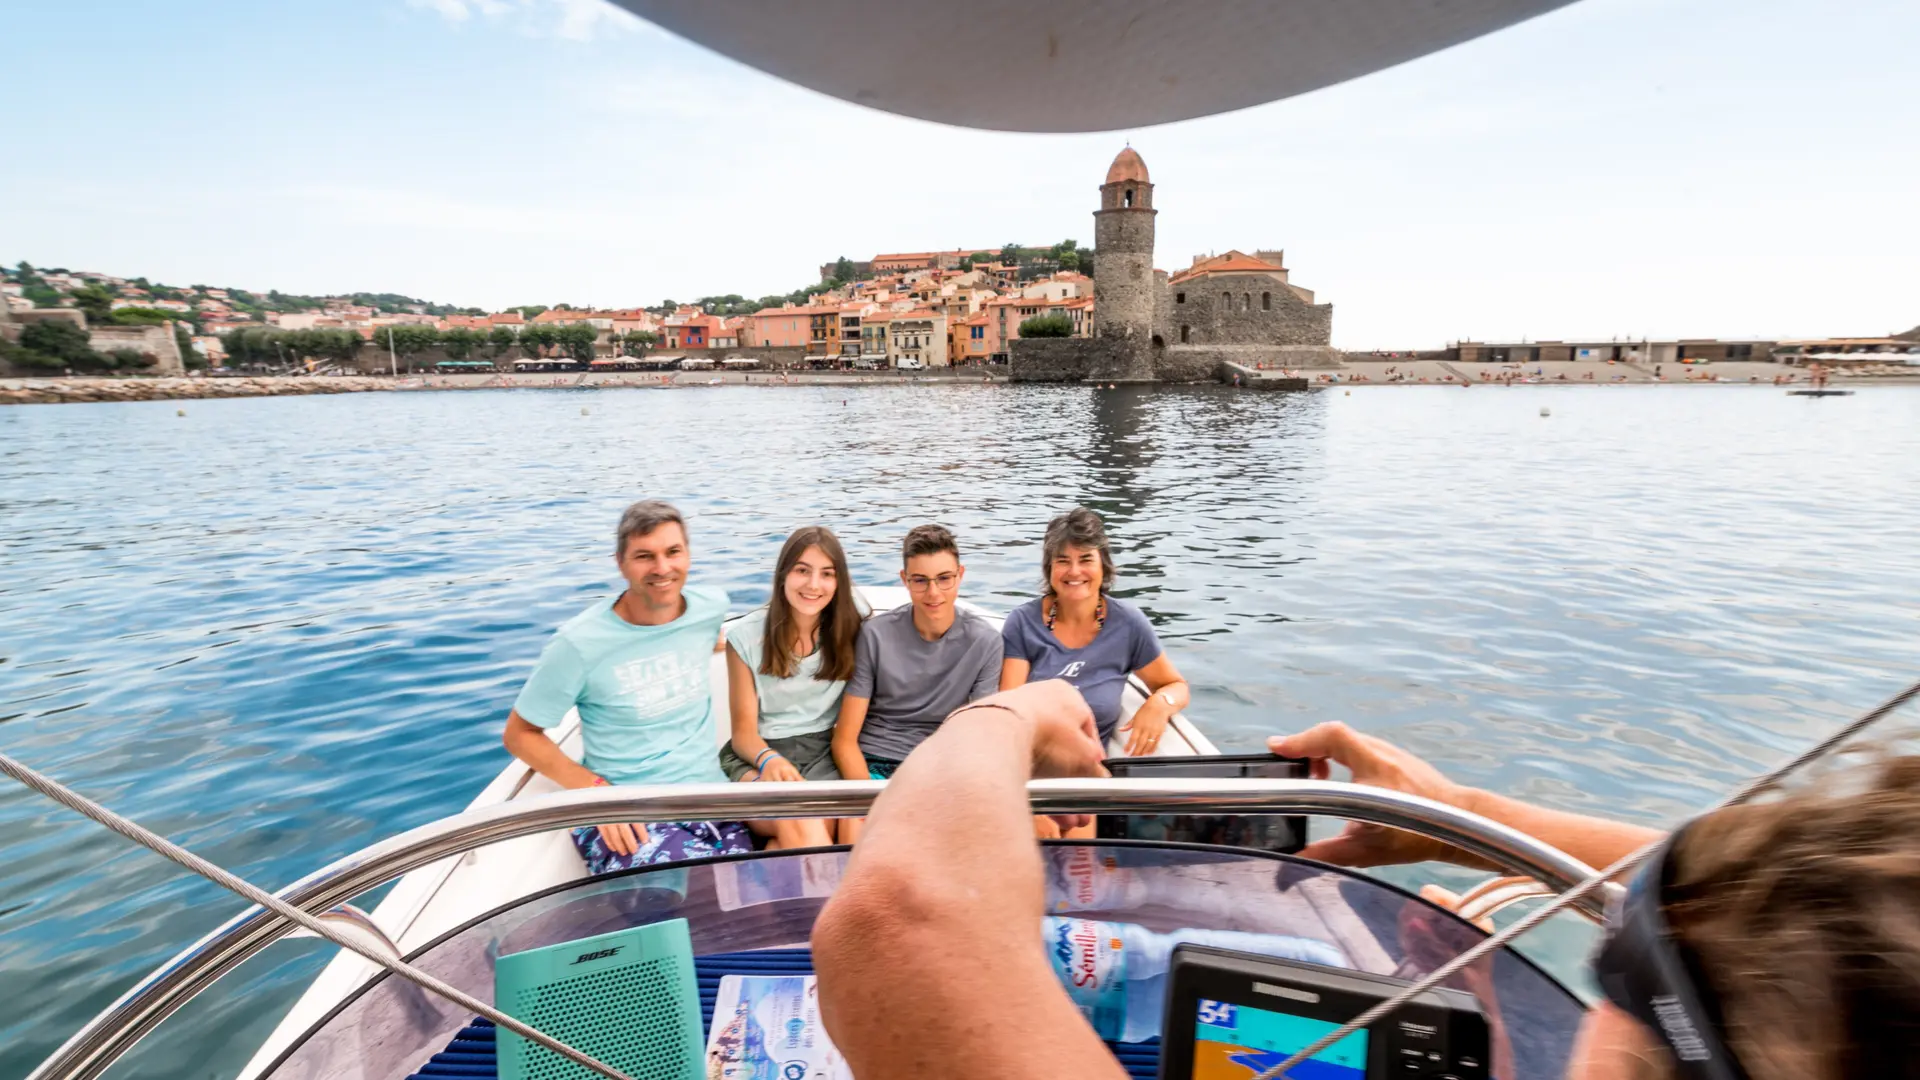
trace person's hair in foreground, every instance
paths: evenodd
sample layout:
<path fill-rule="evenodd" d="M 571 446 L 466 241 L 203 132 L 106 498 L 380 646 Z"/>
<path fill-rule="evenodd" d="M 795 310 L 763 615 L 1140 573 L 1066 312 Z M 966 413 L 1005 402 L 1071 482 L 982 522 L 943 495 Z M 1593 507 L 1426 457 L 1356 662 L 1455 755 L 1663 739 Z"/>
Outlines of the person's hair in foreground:
<path fill-rule="evenodd" d="M 1711 813 L 1686 826 L 1673 843 L 1661 908 L 1703 996 L 1717 998 L 1722 1040 L 1751 1080 L 1819 1080 L 1920 1076 L 1920 857 L 1920 757 L 1899 755 L 1826 777 L 1821 786 L 1775 801 L 1740 805 Z M 1650 1055 L 1621 1054 L 1640 1063 L 1612 1074 L 1646 1078 L 1687 1076 L 1662 1046 Z"/>
<path fill-rule="evenodd" d="M 784 543 L 777 557 L 768 609 L 760 673 L 784 679 L 792 677 L 797 667 L 795 621 L 792 606 L 787 597 L 787 578 L 803 555 L 811 548 L 818 548 L 832 564 L 835 576 L 835 594 L 820 615 L 817 647 L 821 659 L 816 677 L 819 681 L 844 682 L 851 676 L 855 659 L 855 644 L 862 621 L 854 596 L 854 584 L 844 549 L 833 532 L 824 526 L 807 526 L 794 531 Z"/>

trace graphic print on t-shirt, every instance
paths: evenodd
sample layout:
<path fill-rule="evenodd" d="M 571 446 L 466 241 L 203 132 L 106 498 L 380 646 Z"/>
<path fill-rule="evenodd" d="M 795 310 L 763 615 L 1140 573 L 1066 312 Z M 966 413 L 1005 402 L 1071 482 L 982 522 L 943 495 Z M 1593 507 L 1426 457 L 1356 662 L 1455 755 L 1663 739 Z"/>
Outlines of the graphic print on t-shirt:
<path fill-rule="evenodd" d="M 1074 661 L 1065 665 L 1054 677 L 1068 679 L 1072 679 L 1078 676 L 1081 670 L 1084 665 L 1084 661 Z"/>
<path fill-rule="evenodd" d="M 692 705 L 709 692 L 708 659 L 706 655 L 677 650 L 638 658 L 615 666 L 612 671 L 617 680 L 619 698 L 629 706 L 635 719 L 649 720 Z"/>

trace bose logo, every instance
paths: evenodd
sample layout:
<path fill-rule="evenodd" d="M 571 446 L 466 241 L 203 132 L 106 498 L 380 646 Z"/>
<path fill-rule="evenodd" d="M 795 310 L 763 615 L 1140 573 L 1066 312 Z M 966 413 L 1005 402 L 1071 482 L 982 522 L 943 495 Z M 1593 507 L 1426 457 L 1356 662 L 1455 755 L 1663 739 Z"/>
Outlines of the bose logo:
<path fill-rule="evenodd" d="M 582 954 L 576 960 L 572 961 L 570 966 L 612 956 L 621 951 L 623 947 L 618 946 Z"/>
<path fill-rule="evenodd" d="M 1650 1004 L 1666 1035 L 1668 1041 L 1678 1057 L 1685 1061 L 1706 1061 L 1712 1059 L 1705 1044 L 1698 1034 L 1693 1021 L 1675 997 L 1668 994 L 1652 997 Z"/>

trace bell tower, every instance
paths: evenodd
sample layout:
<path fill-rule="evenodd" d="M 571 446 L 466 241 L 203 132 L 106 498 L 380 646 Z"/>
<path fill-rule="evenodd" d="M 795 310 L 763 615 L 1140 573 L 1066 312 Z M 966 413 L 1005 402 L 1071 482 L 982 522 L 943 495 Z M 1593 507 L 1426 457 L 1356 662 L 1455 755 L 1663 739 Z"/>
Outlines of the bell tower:
<path fill-rule="evenodd" d="M 1142 157 L 1128 145 L 1114 159 L 1100 188 L 1101 203 L 1095 214 L 1095 337 L 1118 337 L 1135 339 L 1144 347 L 1152 334 L 1154 274 L 1152 269 L 1157 211 L 1153 207 L 1153 186 Z"/>

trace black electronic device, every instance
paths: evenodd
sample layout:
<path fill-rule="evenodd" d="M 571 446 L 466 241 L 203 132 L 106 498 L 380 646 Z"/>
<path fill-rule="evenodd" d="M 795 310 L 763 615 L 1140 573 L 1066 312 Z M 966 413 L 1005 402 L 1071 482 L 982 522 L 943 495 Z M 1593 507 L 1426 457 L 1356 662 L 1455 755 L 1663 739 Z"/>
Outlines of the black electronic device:
<path fill-rule="evenodd" d="M 1286 854 L 1297 852 L 1306 842 L 1306 817 L 1290 815 L 1102 815 L 1097 819 L 1096 834 L 1098 838 L 1189 842 L 1241 847 Z M 1310 764 L 1305 760 L 1264 753 L 1260 754 L 1108 758 L 1104 764 L 1115 778 L 1164 779 L 1291 779 L 1307 777 Z"/>
<path fill-rule="evenodd" d="M 1162 1034 L 1160 1080 L 1246 1080 L 1264 1073 L 1410 984 L 1400 980 L 1325 966 L 1182 943 L 1172 953 Z M 1442 987 L 1423 994 L 1367 1028 L 1356 1031 L 1295 1067 L 1289 1075 L 1295 1080 L 1488 1080 L 1489 1026 L 1474 996 Z"/>

